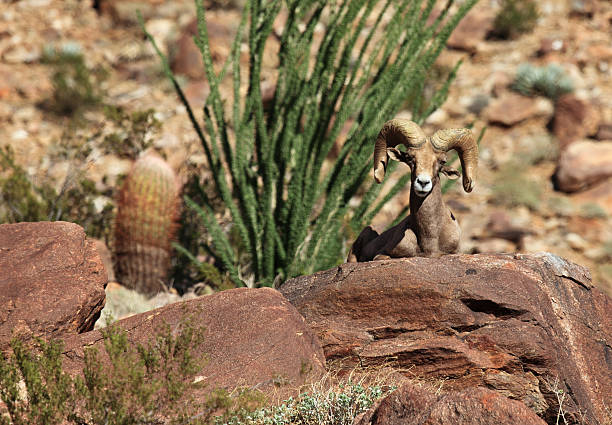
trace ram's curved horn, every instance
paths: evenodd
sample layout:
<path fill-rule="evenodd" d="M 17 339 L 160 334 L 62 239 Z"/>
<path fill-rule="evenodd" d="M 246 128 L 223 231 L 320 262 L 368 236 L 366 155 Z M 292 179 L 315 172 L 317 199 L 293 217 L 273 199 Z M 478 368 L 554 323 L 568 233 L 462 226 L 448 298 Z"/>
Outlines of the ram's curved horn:
<path fill-rule="evenodd" d="M 474 181 L 478 164 L 478 147 L 471 130 L 463 128 L 461 129 L 448 129 L 438 130 L 431 138 L 431 143 L 436 150 L 447 151 L 453 149 L 457 151 L 461 162 L 463 178 L 463 187 L 466 192 L 471 192 L 474 186 Z"/>
<path fill-rule="evenodd" d="M 377 183 L 382 183 L 385 174 L 388 160 L 387 147 L 394 147 L 399 144 L 403 144 L 410 147 L 420 147 L 426 140 L 426 136 L 422 129 L 415 123 L 407 119 L 393 119 L 386 122 L 383 126 L 376 140 L 374 151 L 374 176 Z"/>

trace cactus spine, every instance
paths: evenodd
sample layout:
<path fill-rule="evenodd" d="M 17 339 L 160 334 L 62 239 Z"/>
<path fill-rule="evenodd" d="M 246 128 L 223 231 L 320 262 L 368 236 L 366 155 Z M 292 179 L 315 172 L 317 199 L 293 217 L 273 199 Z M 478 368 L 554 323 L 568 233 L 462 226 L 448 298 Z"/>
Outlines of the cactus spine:
<path fill-rule="evenodd" d="M 175 235 L 179 213 L 179 201 L 180 185 L 174 171 L 160 156 L 153 152 L 147 152 L 135 162 L 119 193 L 118 208 L 115 225 L 115 253 L 117 278 L 123 285 L 148 295 L 153 295 L 165 289 L 164 283 L 170 266 L 171 243 Z"/>

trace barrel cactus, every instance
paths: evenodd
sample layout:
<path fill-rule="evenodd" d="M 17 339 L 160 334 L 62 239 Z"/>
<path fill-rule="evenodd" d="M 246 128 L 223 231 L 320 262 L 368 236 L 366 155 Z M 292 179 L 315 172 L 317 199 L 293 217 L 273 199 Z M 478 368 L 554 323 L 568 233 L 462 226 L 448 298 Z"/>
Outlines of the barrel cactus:
<path fill-rule="evenodd" d="M 118 208 L 115 225 L 115 258 L 117 279 L 124 285 L 145 294 L 152 295 L 164 290 L 170 264 L 171 244 L 175 236 L 180 206 L 180 185 L 176 175 L 172 169 L 160 156 L 153 152 L 147 152 L 136 161 L 125 180 L 119 193 Z"/>

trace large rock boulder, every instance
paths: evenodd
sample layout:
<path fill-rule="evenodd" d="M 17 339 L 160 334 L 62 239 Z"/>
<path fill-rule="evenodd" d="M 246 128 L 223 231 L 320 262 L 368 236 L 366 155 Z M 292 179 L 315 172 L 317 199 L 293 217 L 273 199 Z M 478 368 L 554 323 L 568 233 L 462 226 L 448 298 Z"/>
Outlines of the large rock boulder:
<path fill-rule="evenodd" d="M 523 402 L 550 423 L 554 421 L 559 410 L 558 395 L 563 392 L 567 416 L 576 419 L 582 414 L 588 423 L 606 423 L 612 387 L 612 300 L 593 286 L 587 270 L 551 254 L 544 253 L 533 255 L 450 255 L 439 258 L 415 258 L 344 264 L 334 269 L 286 281 L 280 290 L 306 319 L 319 337 L 327 358 L 342 360 L 347 366 L 393 363 L 411 376 L 445 379 L 445 388 L 460 390 L 468 387 L 483 386 Z"/>
<path fill-rule="evenodd" d="M 553 180 L 555 184 L 555 188 L 561 191 L 570 193 L 586 189 L 598 183 L 606 180 L 612 177 L 612 141 L 608 142 L 597 142 L 585 140 L 573 143 L 565 150 L 561 153 Z"/>
<path fill-rule="evenodd" d="M 238 387 L 257 388 L 265 392 L 274 392 L 277 398 L 295 394 L 295 390 L 309 379 L 319 377 L 324 370 L 325 357 L 317 339 L 295 308 L 276 290 L 269 288 L 255 289 L 239 288 L 169 305 L 118 321 L 117 325 L 128 331 L 128 339 L 134 346 L 150 342 L 163 326 L 169 325 L 173 333 L 191 320 L 191 326 L 204 326 L 204 342 L 193 355 L 206 357 L 205 367 L 196 374 L 204 378 L 205 392 L 219 388 L 234 389 Z M 85 334 L 75 336 L 66 340 L 64 364 L 67 370 L 74 374 L 82 371 L 84 355 L 83 347 L 97 347 L 99 352 L 105 351 L 101 331 L 96 330 Z"/>
<path fill-rule="evenodd" d="M 355 425 L 480 425 L 484 424 L 507 425 L 545 425 L 545 422 L 521 402 L 510 399 L 492 390 L 472 387 L 459 391 L 437 394 L 423 387 L 409 383 L 405 383 L 397 390 L 386 397 L 355 421 Z"/>
<path fill-rule="evenodd" d="M 104 289 L 107 282 L 107 274 L 93 241 L 88 239 L 80 225 L 64 222 L 37 222 L 37 223 L 0 224 L 0 350 L 5 350 L 13 336 L 26 340 L 35 336 L 54 338 L 91 330 L 99 316 L 105 301 Z"/>

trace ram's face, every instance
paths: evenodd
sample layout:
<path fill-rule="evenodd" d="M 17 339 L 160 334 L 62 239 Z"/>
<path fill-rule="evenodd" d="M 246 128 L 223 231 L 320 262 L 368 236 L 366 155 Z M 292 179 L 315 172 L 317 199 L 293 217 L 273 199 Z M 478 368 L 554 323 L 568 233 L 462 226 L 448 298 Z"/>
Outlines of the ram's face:
<path fill-rule="evenodd" d="M 420 197 L 426 197 L 439 182 L 439 173 L 441 172 L 452 178 L 460 175 L 457 171 L 445 166 L 447 160 L 447 156 L 446 152 L 436 151 L 431 144 L 427 142 L 417 148 L 409 147 L 404 153 L 395 148 L 388 148 L 389 158 L 403 162 L 409 166 L 411 170 L 411 178 L 412 188 L 415 194 Z"/>

